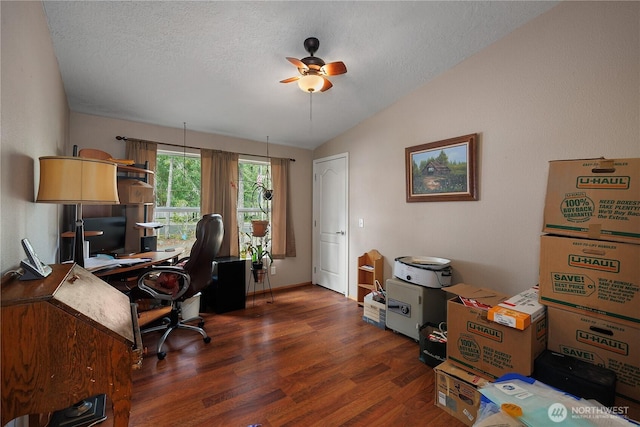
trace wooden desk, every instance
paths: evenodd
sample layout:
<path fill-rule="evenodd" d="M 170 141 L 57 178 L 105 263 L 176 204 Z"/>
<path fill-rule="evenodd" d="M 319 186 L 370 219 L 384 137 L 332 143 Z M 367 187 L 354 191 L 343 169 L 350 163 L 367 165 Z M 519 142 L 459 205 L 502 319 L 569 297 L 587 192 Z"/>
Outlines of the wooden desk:
<path fill-rule="evenodd" d="M 128 294 L 133 301 L 136 297 L 131 297 L 131 293 L 137 286 L 137 281 L 141 271 L 151 266 L 177 260 L 180 255 L 184 252 L 184 248 L 179 247 L 172 251 L 168 251 L 145 252 L 123 257 L 121 259 L 140 258 L 151 258 L 146 262 L 95 272 L 94 274 L 106 281 L 117 290 Z M 141 310 L 138 316 L 139 326 L 143 327 L 152 322 L 168 314 L 172 307 L 166 307 L 158 309 Z"/>
<path fill-rule="evenodd" d="M 95 272 L 94 275 L 98 277 L 105 277 L 122 275 L 124 273 L 134 272 L 137 270 L 144 269 L 153 265 L 160 264 L 171 260 L 175 260 L 184 252 L 184 248 L 177 248 L 173 251 L 167 252 L 168 251 L 145 252 L 123 257 L 121 259 L 142 258 L 150 258 L 150 260 L 136 264 L 105 270 Z"/>
<path fill-rule="evenodd" d="M 113 427 L 127 427 L 130 415 L 132 384 L 132 369 L 139 368 L 142 361 L 142 349 L 136 309 L 130 303 L 127 297 L 76 264 L 51 265 L 53 271 L 47 278 L 27 281 L 10 278 L 2 281 L 1 294 L 1 426 L 18 416 L 50 413 L 66 408 L 83 399 L 99 394 L 106 394 L 113 405 Z"/>
<path fill-rule="evenodd" d="M 103 231 L 84 231 L 84 236 L 86 237 L 102 236 L 104 233 Z M 69 231 L 61 233 L 61 237 L 66 238 L 74 238 L 76 235 L 75 231 Z"/>

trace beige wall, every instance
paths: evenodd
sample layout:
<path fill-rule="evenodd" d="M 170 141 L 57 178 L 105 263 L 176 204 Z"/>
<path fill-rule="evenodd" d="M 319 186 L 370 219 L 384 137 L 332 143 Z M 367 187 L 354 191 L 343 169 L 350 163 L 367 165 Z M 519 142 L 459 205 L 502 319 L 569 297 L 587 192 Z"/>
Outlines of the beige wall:
<path fill-rule="evenodd" d="M 125 158 L 125 143 L 115 139 L 116 135 L 182 145 L 186 140 L 186 145 L 201 148 L 208 148 L 249 154 L 266 155 L 266 143 L 192 131 L 188 131 L 188 121 L 185 139 L 184 135 L 183 123 L 177 120 L 177 129 L 123 120 L 119 120 L 71 112 L 70 123 L 70 147 L 77 144 L 79 148 L 98 148 L 106 151 L 116 158 Z M 310 282 L 311 278 L 311 176 L 312 152 L 308 150 L 269 143 L 269 156 L 292 158 L 296 160 L 291 166 L 292 198 L 294 202 L 294 229 L 298 256 L 281 260 L 275 260 L 276 274 L 271 277 L 271 286 L 276 287 Z M 180 151 L 179 147 L 171 149 Z"/>
<path fill-rule="evenodd" d="M 538 279 L 539 247 L 548 160 L 595 157 L 640 157 L 640 2 L 564 2 L 401 100 L 391 107 L 320 147 L 313 153 L 316 159 L 342 152 L 349 152 L 350 295 L 355 295 L 357 256 L 375 247 L 386 257 L 385 278 L 391 277 L 393 258 L 405 255 L 439 256 L 451 259 L 454 270 L 454 283 L 462 281 L 512 293 L 536 284 Z M 405 148 L 470 133 L 479 133 L 479 202 L 405 203 Z M 358 218 L 364 218 L 365 228 L 358 228 Z"/>
<path fill-rule="evenodd" d="M 19 241 L 27 236 L 44 262 L 57 263 L 60 240 L 61 207 L 54 205 L 34 203 L 39 177 L 38 157 L 50 155 L 72 155 L 72 146 L 100 148 L 118 157 L 124 157 L 124 143 L 115 140 L 116 134 L 164 142 L 183 144 L 182 120 L 177 119 L 176 129 L 80 114 L 70 113 L 41 2 L 2 2 L 1 4 L 2 24 L 2 91 L 1 200 L 0 232 L 2 272 L 16 268 L 25 255 Z M 309 282 L 311 275 L 311 233 L 310 229 L 311 207 L 311 151 L 282 146 L 270 143 L 269 154 L 276 157 L 289 157 L 297 159 L 292 166 L 292 190 L 295 203 L 294 224 L 298 253 L 298 257 L 276 261 L 277 273 L 272 279 L 273 287 Z M 266 153 L 266 144 L 233 138 L 187 131 L 187 145 L 262 155 Z"/>
<path fill-rule="evenodd" d="M 396 103 L 391 107 L 314 151 L 313 159 L 344 152 L 350 152 L 350 268 L 356 265 L 357 255 L 376 247 L 386 256 L 385 277 L 390 277 L 393 257 L 404 255 L 429 255 L 453 259 L 454 279 L 510 291 L 522 289 L 537 281 L 539 239 L 548 160 L 584 157 L 639 157 L 640 111 L 640 4 L 636 2 L 565 2 Z M 120 157 L 125 147 L 113 137 L 121 135 L 181 144 L 183 118 L 178 118 L 175 129 L 69 113 L 42 6 L 40 2 L 1 2 L 2 26 L 2 91 L 1 204 L 0 231 L 2 272 L 14 267 L 24 255 L 18 241 L 27 236 L 46 263 L 57 261 L 60 209 L 56 206 L 33 203 L 38 177 L 37 157 L 45 155 L 70 155 L 72 143 L 84 147 L 100 147 Z M 480 133 L 479 162 L 479 202 L 405 203 L 404 147 L 475 132 Z M 300 283 L 311 279 L 311 152 L 273 145 L 270 155 L 295 157 L 296 236 L 298 240 L 298 258 L 282 261 L 274 280 L 276 285 Z M 254 142 L 188 131 L 187 144 L 261 154 L 265 146 Z M 350 294 L 355 295 L 355 268 L 350 271 Z M 365 219 L 365 228 L 357 228 L 358 217 Z"/>
<path fill-rule="evenodd" d="M 0 176 L 1 184 L 0 251 L 1 269 L 3 273 L 18 266 L 20 259 L 26 258 L 20 243 L 21 238 L 28 238 L 43 261 L 51 264 L 57 260 L 57 252 L 61 209 L 56 205 L 34 203 L 38 185 L 39 171 L 38 157 L 48 155 L 63 155 L 68 135 L 68 123 L 69 111 L 42 4 L 38 2 L 13 2 L 1 1 L 0 5 L 1 17 L 1 157 Z"/>

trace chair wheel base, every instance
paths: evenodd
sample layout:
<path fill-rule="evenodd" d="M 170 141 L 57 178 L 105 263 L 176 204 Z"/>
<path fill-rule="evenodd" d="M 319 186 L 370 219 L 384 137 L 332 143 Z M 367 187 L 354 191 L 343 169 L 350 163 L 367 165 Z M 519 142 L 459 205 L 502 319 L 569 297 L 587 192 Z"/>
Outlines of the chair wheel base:
<path fill-rule="evenodd" d="M 208 344 L 209 343 L 211 342 L 211 337 L 207 336 L 208 337 L 203 338 L 204 343 Z"/>
<path fill-rule="evenodd" d="M 160 360 L 164 360 L 166 356 L 166 352 L 160 352 L 158 353 L 157 354 L 157 358 Z"/>

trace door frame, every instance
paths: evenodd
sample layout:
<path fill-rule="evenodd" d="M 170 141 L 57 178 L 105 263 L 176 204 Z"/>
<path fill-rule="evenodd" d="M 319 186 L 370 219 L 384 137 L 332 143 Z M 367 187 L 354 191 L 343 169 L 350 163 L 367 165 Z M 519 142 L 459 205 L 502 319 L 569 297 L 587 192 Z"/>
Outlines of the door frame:
<path fill-rule="evenodd" d="M 317 251 L 319 240 L 318 228 L 316 227 L 317 213 L 319 208 L 316 191 L 316 172 L 318 163 L 334 160 L 341 158 L 345 158 L 345 183 L 344 220 L 346 237 L 345 242 L 345 258 L 343 261 L 345 266 L 344 288 L 344 294 L 346 298 L 350 298 L 349 285 L 349 277 L 350 273 L 349 266 L 349 249 L 350 245 L 349 222 L 349 156 L 348 152 L 341 153 L 313 160 L 312 181 L 312 274 L 312 283 L 317 285 Z"/>

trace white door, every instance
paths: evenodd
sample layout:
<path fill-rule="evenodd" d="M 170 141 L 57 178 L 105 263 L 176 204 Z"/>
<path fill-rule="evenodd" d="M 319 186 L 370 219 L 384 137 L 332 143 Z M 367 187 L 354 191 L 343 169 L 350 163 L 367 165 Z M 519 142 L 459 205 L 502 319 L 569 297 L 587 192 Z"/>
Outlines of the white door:
<path fill-rule="evenodd" d="M 348 247 L 348 153 L 314 160 L 313 172 L 314 176 L 313 191 L 313 281 L 317 284 L 348 296 Z"/>

